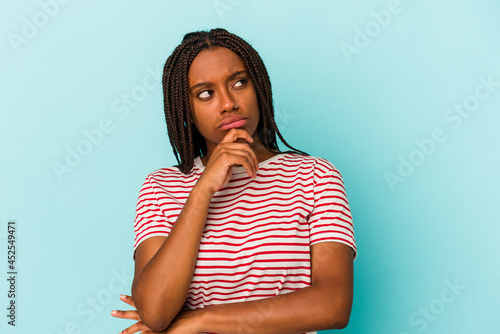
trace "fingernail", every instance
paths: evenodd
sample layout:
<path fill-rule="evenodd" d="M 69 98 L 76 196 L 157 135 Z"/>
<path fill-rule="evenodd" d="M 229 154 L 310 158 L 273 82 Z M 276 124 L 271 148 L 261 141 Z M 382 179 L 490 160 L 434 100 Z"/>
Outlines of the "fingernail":
<path fill-rule="evenodd" d="M 254 141 L 253 137 L 249 137 L 251 138 L 251 142 L 255 142 Z"/>
<path fill-rule="evenodd" d="M 126 296 L 122 294 L 120 296 L 121 299 L 124 299 Z"/>
<path fill-rule="evenodd" d="M 110 312 L 112 313 L 110 314 L 114 315 L 118 314 L 118 311 L 116 310 L 114 310 Z"/>

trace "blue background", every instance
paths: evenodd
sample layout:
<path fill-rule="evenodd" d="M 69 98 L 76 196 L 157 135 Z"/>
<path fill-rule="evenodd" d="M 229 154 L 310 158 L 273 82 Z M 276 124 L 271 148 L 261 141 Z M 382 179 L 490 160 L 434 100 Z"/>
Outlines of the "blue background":
<path fill-rule="evenodd" d="M 355 295 L 350 323 L 343 333 L 498 333 L 500 301 L 499 191 L 500 49 L 498 13 L 500 6 L 497 1 L 266 1 L 262 0 L 178 1 L 78 1 L 46 0 L 6 2 L 0 4 L 0 111 L 0 176 L 1 266 L 7 272 L 7 221 L 16 220 L 17 262 L 17 327 L 8 326 L 2 314 L 1 333 L 116 333 L 134 322 L 110 317 L 111 309 L 129 309 L 118 297 L 121 292 L 129 294 L 133 270 L 132 252 L 134 211 L 138 192 L 146 175 L 157 168 L 176 164 L 167 136 L 160 85 L 162 65 L 186 32 L 222 26 L 249 41 L 260 52 L 272 79 L 277 123 L 288 144 L 329 160 L 342 172 L 354 220 L 359 256 L 355 263 Z M 6 315 L 8 285 L 5 277 L 0 284 L 0 305 Z"/>

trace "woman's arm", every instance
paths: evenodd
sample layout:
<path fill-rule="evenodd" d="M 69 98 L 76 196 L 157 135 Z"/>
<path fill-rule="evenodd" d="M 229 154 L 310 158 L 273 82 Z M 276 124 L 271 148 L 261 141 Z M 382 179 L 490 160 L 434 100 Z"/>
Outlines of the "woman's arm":
<path fill-rule="evenodd" d="M 263 333 L 267 334 L 278 333 L 288 334 L 339 328 L 344 328 L 348 323 L 352 306 L 353 290 L 353 249 L 341 243 L 329 242 L 323 242 L 311 245 L 312 276 L 311 285 L 296 291 L 274 297 L 248 302 L 222 304 L 206 307 L 200 316 L 199 325 L 199 332 L 207 332 L 223 334 L 242 333 Z"/>
<path fill-rule="evenodd" d="M 205 191 L 198 189 L 197 184 L 193 188 L 168 237 L 152 237 L 143 241 L 137 248 L 135 258 L 135 274 L 132 286 L 132 297 L 142 320 L 147 326 L 156 331 L 160 331 L 166 328 L 181 309 L 185 301 L 193 274 L 197 258 L 201 238 L 206 220 L 209 205 L 211 197 L 206 195 Z"/>
<path fill-rule="evenodd" d="M 223 334 L 228 333 L 281 333 L 290 334 L 328 329 L 343 328 L 347 325 L 352 307 L 353 283 L 352 249 L 344 244 L 328 242 L 312 245 L 312 285 L 290 293 L 256 301 L 223 304 L 211 306 L 191 311 L 180 312 L 167 329 L 160 333 L 200 333 L 207 332 Z M 121 332 L 127 334 L 151 329 L 144 325 L 137 311 L 114 311 L 113 316 L 121 318 L 139 321 Z M 135 307 L 129 296 L 124 296 L 122 300 Z"/>

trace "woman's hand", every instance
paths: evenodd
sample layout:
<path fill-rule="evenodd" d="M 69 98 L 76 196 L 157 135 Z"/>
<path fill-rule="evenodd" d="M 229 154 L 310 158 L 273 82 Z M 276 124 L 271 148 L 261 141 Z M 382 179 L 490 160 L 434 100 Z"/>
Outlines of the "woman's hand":
<path fill-rule="evenodd" d="M 204 184 L 204 188 L 212 194 L 212 195 L 228 183 L 232 174 L 233 166 L 240 165 L 244 167 L 250 177 L 255 177 L 258 170 L 258 160 L 255 153 L 248 143 L 252 143 L 253 139 L 246 130 L 239 128 L 231 128 L 221 142 L 217 145 L 205 167 L 205 169 L 197 183 Z M 236 142 L 240 139 L 241 142 Z"/>
<path fill-rule="evenodd" d="M 199 328 L 200 317 L 204 309 L 199 309 L 197 310 L 183 311 L 179 312 L 170 325 L 165 331 L 159 332 L 153 331 L 142 322 L 137 310 L 119 311 L 112 311 L 111 315 L 118 318 L 128 319 L 137 321 L 136 323 L 119 333 L 122 334 L 145 333 L 150 334 L 199 334 L 203 332 L 197 328 Z M 125 295 L 120 295 L 121 300 L 135 308 L 135 305 L 131 296 Z"/>
<path fill-rule="evenodd" d="M 111 315 L 118 318 L 128 319 L 137 321 L 136 323 L 122 331 L 120 334 L 130 334 L 137 333 L 141 331 L 148 333 L 153 333 L 150 328 L 145 325 L 141 320 L 137 310 L 130 310 L 126 311 L 111 311 Z M 135 305 L 133 301 L 131 296 L 124 295 L 120 295 L 121 300 L 135 308 Z"/>

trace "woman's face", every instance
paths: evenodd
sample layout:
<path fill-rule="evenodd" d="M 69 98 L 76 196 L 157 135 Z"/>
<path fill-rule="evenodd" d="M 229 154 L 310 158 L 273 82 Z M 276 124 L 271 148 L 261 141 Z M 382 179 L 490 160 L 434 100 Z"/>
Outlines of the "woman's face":
<path fill-rule="evenodd" d="M 244 62 L 237 54 L 227 48 L 217 47 L 201 51 L 194 59 L 188 71 L 188 86 L 192 120 L 198 130 L 205 139 L 207 144 L 207 153 L 211 154 L 216 145 L 222 140 L 230 129 L 220 129 L 220 124 L 224 119 L 235 116 L 240 116 L 245 118 L 246 123 L 238 127 L 248 131 L 255 141 L 260 142 L 256 131 L 260 116 L 256 92 Z"/>

